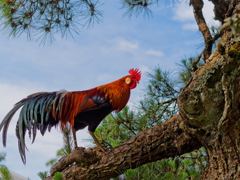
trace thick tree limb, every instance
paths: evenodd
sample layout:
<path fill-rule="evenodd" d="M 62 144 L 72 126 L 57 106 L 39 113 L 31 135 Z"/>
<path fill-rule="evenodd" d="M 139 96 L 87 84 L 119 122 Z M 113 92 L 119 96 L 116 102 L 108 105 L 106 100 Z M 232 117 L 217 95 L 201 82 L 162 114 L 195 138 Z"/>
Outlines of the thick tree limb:
<path fill-rule="evenodd" d="M 167 121 L 152 128 L 141 132 L 131 139 L 120 146 L 114 148 L 106 153 L 104 153 L 95 148 L 79 148 L 67 156 L 62 158 L 51 170 L 51 176 L 44 180 L 51 180 L 55 172 L 62 172 L 64 179 L 70 180 L 102 179 L 108 179 L 123 173 L 126 169 L 135 168 L 143 164 L 171 157 L 175 157 L 182 154 L 192 151 L 201 147 L 201 143 L 196 139 L 185 132 L 181 128 L 181 119 L 179 115 L 175 115 Z"/>
<path fill-rule="evenodd" d="M 181 90 L 178 101 L 179 112 L 182 118 L 185 127 L 184 129 L 198 138 L 206 149 L 208 156 L 208 164 L 202 175 L 202 179 L 207 180 L 240 179 L 240 155 L 239 157 L 240 141 L 239 135 L 240 129 L 240 85 L 239 87 L 240 79 L 240 43 L 239 41 L 240 35 L 237 30 L 239 23 L 233 23 L 231 28 L 225 29 L 222 30 L 222 35 L 217 47 L 208 60 L 205 65 L 199 68 L 194 73 L 190 82 L 183 88 Z M 235 22 L 239 22 L 240 17 L 236 13 L 240 12 L 240 0 L 232 12 L 234 13 L 229 19 L 234 19 Z M 232 30 L 236 27 L 236 31 Z"/>

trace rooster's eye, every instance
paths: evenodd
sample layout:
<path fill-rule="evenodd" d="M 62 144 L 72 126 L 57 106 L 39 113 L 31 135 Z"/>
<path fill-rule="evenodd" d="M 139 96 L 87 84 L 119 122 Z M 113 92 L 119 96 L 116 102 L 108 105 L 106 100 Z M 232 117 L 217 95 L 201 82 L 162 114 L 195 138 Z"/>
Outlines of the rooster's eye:
<path fill-rule="evenodd" d="M 125 80 L 126 84 L 130 84 L 131 82 L 131 80 L 128 76 Z"/>

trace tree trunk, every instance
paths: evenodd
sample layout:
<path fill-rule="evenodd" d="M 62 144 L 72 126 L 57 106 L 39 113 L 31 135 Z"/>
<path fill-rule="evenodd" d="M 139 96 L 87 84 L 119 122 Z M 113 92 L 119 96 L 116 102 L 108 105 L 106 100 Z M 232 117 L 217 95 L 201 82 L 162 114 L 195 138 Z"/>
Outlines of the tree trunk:
<path fill-rule="evenodd" d="M 215 179 L 224 180 L 240 179 L 240 35 L 235 32 L 239 32 L 240 14 L 236 15 L 240 10 L 240 1 L 234 0 L 231 7 L 232 9 L 227 11 L 228 16 L 234 16 L 222 29 L 222 37 L 215 50 L 207 60 L 204 66 L 195 71 L 191 80 L 181 91 L 178 99 L 179 109 L 179 115 L 176 115 L 164 123 L 142 132 L 123 144 L 111 150 L 107 153 L 103 153 L 94 148 L 79 148 L 68 156 L 61 159 L 51 170 L 51 176 L 47 180 L 53 179 L 54 172 L 62 172 L 65 179 L 69 180 L 86 179 L 108 179 L 122 173 L 127 169 L 134 168 L 146 163 L 170 157 L 174 157 L 195 150 L 203 145 L 206 148 L 208 156 L 208 164 L 205 171 L 202 175 L 202 179 L 207 179 L 211 180 Z"/>
<path fill-rule="evenodd" d="M 202 179 L 207 179 L 211 180 L 216 179 L 223 180 L 240 179 L 240 41 L 240 35 L 234 36 L 231 31 L 225 30 L 226 31 L 218 45 L 218 48 L 214 51 L 206 64 L 195 72 L 189 84 L 184 88 L 182 90 L 179 97 L 179 104 L 180 114 L 184 122 L 184 130 L 188 132 L 199 139 L 207 151 L 208 157 L 208 164 L 205 171 L 202 176 Z"/>

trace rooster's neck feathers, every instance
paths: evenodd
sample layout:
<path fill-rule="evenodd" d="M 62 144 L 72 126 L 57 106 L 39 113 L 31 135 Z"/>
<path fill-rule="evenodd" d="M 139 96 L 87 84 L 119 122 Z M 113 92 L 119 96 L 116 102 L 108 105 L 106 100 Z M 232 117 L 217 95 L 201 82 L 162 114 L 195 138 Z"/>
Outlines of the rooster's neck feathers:
<path fill-rule="evenodd" d="M 117 112 L 121 111 L 123 108 L 127 103 L 129 99 L 130 95 L 130 90 L 128 86 L 125 82 L 125 79 L 128 77 L 126 76 L 118 80 L 108 84 L 100 86 L 96 88 L 100 93 L 100 94 L 104 94 L 104 98 L 109 98 L 110 100 L 110 102 L 115 110 Z"/>

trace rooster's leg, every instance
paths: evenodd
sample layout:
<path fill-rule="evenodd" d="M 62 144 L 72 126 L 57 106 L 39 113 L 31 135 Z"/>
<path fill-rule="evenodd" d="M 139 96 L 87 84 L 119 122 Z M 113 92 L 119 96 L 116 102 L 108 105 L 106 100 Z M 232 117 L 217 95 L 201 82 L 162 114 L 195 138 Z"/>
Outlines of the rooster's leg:
<path fill-rule="evenodd" d="M 72 131 L 74 143 L 74 149 L 77 149 L 78 147 L 77 143 L 76 132 L 75 128 L 72 127 Z"/>
<path fill-rule="evenodd" d="M 104 153 L 105 151 L 100 144 L 93 132 L 89 130 L 89 134 L 91 135 L 95 142 L 95 143 L 99 149 L 101 149 Z"/>

